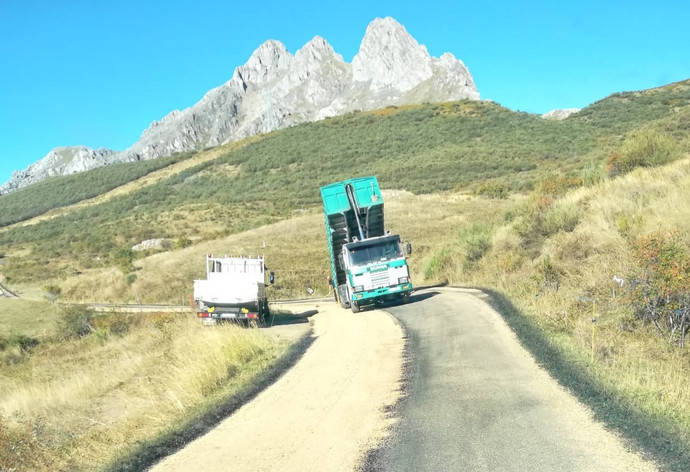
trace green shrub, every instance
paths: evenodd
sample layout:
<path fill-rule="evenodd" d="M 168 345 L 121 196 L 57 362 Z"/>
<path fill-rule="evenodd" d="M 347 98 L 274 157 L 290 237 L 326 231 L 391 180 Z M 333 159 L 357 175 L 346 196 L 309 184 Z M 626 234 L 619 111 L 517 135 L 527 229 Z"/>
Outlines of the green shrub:
<path fill-rule="evenodd" d="M 633 231 L 641 226 L 643 222 L 643 218 L 641 214 L 634 215 L 630 215 L 622 213 L 617 216 L 615 222 L 617 232 L 622 236 L 626 237 L 630 236 Z"/>
<path fill-rule="evenodd" d="M 561 203 L 551 207 L 540 221 L 540 230 L 542 235 L 546 237 L 557 233 L 561 231 L 568 232 L 572 232 L 577 225 L 580 219 L 580 210 L 577 205 Z"/>
<path fill-rule="evenodd" d="M 83 337 L 89 334 L 93 331 L 93 326 L 92 321 L 94 316 L 93 312 L 82 306 L 73 305 L 63 308 L 58 318 L 57 328 L 57 332 L 60 337 L 64 339 L 70 339 Z"/>
<path fill-rule="evenodd" d="M 121 248 L 113 253 L 112 259 L 115 264 L 124 272 L 130 272 L 134 270 L 133 262 L 136 256 L 135 252 L 130 248 Z"/>
<path fill-rule="evenodd" d="M 606 179 L 606 173 L 602 165 L 594 161 L 589 161 L 582 170 L 580 178 L 581 178 L 582 184 L 589 187 L 598 184 Z"/>
<path fill-rule="evenodd" d="M 131 286 L 137 279 L 137 275 L 134 273 L 130 273 L 125 276 L 125 281 L 128 286 Z"/>
<path fill-rule="evenodd" d="M 625 174 L 638 167 L 652 167 L 661 165 L 679 157 L 680 153 L 678 145 L 674 138 L 664 133 L 651 129 L 646 129 L 628 134 L 625 139 L 619 151 L 612 153 L 607 160 L 606 169 L 607 174 L 612 177 Z"/>
<path fill-rule="evenodd" d="M 122 317 L 118 317 L 111 321 L 109 325 L 109 332 L 112 334 L 121 336 L 125 334 L 129 331 L 131 323 L 130 319 Z"/>
<path fill-rule="evenodd" d="M 8 337 L 0 336 L 0 351 L 2 351 L 15 347 L 23 352 L 28 353 L 35 347 L 39 344 L 39 340 L 22 334 L 13 334 Z"/>
<path fill-rule="evenodd" d="M 534 283 L 536 284 L 539 290 L 558 290 L 560 286 L 560 282 L 562 275 L 561 271 L 553 264 L 549 255 L 546 255 L 538 262 L 531 278 Z"/>
<path fill-rule="evenodd" d="M 481 223 L 475 223 L 467 228 L 463 228 L 460 232 L 459 238 L 460 244 L 463 250 L 465 261 L 470 262 L 475 262 L 482 258 L 486 252 L 491 248 L 491 229 L 487 224 Z"/>
<path fill-rule="evenodd" d="M 424 269 L 424 277 L 428 280 L 441 277 L 444 273 L 452 268 L 452 257 L 449 249 L 444 248 L 435 253 L 427 262 Z"/>
<path fill-rule="evenodd" d="M 582 178 L 578 177 L 571 177 L 564 175 L 558 174 L 546 177 L 540 180 L 534 192 L 534 196 L 537 198 L 549 197 L 553 198 L 561 195 L 574 188 L 580 187 L 583 183 Z"/>
<path fill-rule="evenodd" d="M 34 348 L 39 345 L 39 340 L 22 334 L 13 334 L 8 337 L 0 336 L 0 363 L 5 365 L 18 364 L 26 360 L 29 356 Z"/>
<path fill-rule="evenodd" d="M 178 238 L 175 243 L 175 248 L 177 249 L 181 249 L 186 248 L 192 245 L 192 241 L 190 239 L 186 238 Z"/>
<path fill-rule="evenodd" d="M 494 182 L 486 183 L 480 185 L 475 191 L 476 194 L 490 198 L 497 199 L 503 199 L 507 198 L 509 194 L 509 190 L 503 184 Z"/>

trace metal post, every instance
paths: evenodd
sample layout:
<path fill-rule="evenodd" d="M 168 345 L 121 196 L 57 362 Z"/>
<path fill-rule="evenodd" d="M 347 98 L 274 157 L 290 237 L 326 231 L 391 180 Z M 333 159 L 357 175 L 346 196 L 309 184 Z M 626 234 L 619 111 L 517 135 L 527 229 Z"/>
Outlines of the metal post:
<path fill-rule="evenodd" d="M 596 312 L 596 302 L 594 299 L 593 303 L 592 316 L 591 322 L 592 320 L 591 342 L 591 360 L 590 358 L 592 365 L 594 362 L 594 350 L 595 334 Z"/>

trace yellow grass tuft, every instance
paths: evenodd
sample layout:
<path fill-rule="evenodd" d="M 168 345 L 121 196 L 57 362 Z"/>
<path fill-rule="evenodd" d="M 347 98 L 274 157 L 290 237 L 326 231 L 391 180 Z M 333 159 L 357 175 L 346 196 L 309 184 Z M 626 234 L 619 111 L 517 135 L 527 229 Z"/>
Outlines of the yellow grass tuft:
<path fill-rule="evenodd" d="M 286 348 L 257 331 L 229 325 L 205 328 L 194 317 L 170 315 L 139 322 L 123 337 L 91 335 L 74 341 L 55 343 L 45 342 L 23 364 L 0 367 L 0 420 L 16 444 L 0 443 L 0 451 L 26 441 L 31 443 L 31 450 L 12 459 L 6 470 L 45 470 L 94 469 L 107 463 L 114 453 L 121 452 L 185 419 L 201 405 L 214 401 L 246 384 Z M 28 428 L 34 436 L 21 435 Z"/>

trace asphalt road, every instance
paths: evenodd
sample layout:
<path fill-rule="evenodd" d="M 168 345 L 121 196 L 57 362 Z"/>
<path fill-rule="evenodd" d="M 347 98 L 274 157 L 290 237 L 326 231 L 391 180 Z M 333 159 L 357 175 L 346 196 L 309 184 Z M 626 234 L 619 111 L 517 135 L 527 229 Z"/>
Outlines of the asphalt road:
<path fill-rule="evenodd" d="M 398 423 L 385 443 L 378 449 L 370 452 L 363 468 L 367 471 L 619 471 L 657 470 L 655 466 L 628 450 L 620 439 L 593 420 L 590 412 L 551 378 L 520 345 L 502 319 L 483 299 L 479 291 L 443 289 L 438 291 L 425 291 L 415 296 L 410 304 L 386 309 L 406 328 L 408 339 L 408 359 L 405 398 L 397 406 Z"/>

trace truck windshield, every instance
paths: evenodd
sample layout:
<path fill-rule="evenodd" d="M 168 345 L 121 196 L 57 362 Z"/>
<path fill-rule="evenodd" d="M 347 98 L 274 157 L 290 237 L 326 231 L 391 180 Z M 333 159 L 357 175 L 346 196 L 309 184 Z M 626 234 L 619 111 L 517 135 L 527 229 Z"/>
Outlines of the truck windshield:
<path fill-rule="evenodd" d="M 352 265 L 356 266 L 360 266 L 369 264 L 404 257 L 399 243 L 394 241 L 389 241 L 377 245 L 357 247 L 349 250 Z"/>

